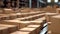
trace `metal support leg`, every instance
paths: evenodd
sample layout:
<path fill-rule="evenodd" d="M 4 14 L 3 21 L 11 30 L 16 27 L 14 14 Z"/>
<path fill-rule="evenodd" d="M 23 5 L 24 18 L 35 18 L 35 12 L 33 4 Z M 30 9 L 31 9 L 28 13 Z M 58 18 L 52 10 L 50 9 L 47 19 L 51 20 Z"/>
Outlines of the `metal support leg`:
<path fill-rule="evenodd" d="M 39 0 L 37 0 L 37 8 L 39 8 Z"/>
<path fill-rule="evenodd" d="M 29 8 L 33 7 L 32 6 L 32 0 L 29 0 Z"/>

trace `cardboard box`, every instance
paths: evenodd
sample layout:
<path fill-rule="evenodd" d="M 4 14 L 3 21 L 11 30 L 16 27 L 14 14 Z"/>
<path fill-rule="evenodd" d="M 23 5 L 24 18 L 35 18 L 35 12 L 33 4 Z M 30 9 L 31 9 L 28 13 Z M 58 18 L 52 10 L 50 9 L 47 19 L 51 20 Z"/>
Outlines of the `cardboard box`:
<path fill-rule="evenodd" d="M 31 33 L 29 34 L 36 34 L 35 31 L 36 33 L 36 28 L 30 28 L 26 27 L 21 29 L 20 30 L 20 31 L 29 32 Z"/>
<path fill-rule="evenodd" d="M 51 20 L 51 24 L 48 26 L 48 30 L 51 30 L 51 33 L 54 34 L 60 34 L 60 15 L 58 15 L 50 17 L 53 18 Z"/>
<path fill-rule="evenodd" d="M 30 32 L 18 31 L 14 32 L 9 34 L 30 34 Z"/>
<path fill-rule="evenodd" d="M 8 28 L 3 26 L 0 26 L 0 34 L 8 34 Z"/>
<path fill-rule="evenodd" d="M 15 25 L 10 25 L 4 24 L 0 24 L 0 26 L 5 27 L 7 31 L 8 32 L 3 32 L 5 33 L 9 33 L 14 32 L 18 30 L 18 27 Z M 3 28 L 3 30 L 4 30 L 4 29 Z"/>
<path fill-rule="evenodd" d="M 15 20 L 5 20 L 0 23 L 2 24 L 8 24 L 13 25 L 17 25 L 19 29 L 25 27 L 31 23 L 29 21 L 25 21 Z"/>
<path fill-rule="evenodd" d="M 36 28 L 36 32 L 34 33 L 39 34 L 40 34 L 40 33 L 42 26 L 40 25 L 29 25 L 26 27 L 31 28 Z"/>
<path fill-rule="evenodd" d="M 6 9 L 5 7 L 4 12 L 6 14 L 14 13 L 15 12 L 11 9 Z"/>
<path fill-rule="evenodd" d="M 45 13 L 45 15 L 47 22 L 50 22 L 52 20 L 51 17 L 52 16 L 59 15 L 56 13 Z"/>

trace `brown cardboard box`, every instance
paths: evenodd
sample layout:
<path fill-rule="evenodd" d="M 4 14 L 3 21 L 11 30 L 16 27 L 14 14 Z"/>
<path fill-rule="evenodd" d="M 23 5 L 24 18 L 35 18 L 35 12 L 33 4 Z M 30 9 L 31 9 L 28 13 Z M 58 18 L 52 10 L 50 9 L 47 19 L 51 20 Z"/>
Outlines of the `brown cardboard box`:
<path fill-rule="evenodd" d="M 14 32 L 9 34 L 30 34 L 30 32 L 18 31 Z"/>
<path fill-rule="evenodd" d="M 42 21 L 46 20 L 45 16 L 44 16 L 40 18 L 33 21 Z"/>
<path fill-rule="evenodd" d="M 35 33 L 37 28 L 30 28 L 26 27 L 21 29 L 20 30 L 20 31 L 29 32 L 31 33 L 29 34 L 37 34 Z"/>
<path fill-rule="evenodd" d="M 49 6 L 46 7 L 41 10 L 47 12 L 52 13 L 56 13 L 56 8 Z"/>
<path fill-rule="evenodd" d="M 40 25 L 29 25 L 26 27 L 33 28 L 37 28 L 35 33 L 38 34 L 40 33 L 42 26 Z"/>
<path fill-rule="evenodd" d="M 0 26 L 0 34 L 8 34 L 8 28 L 3 26 Z"/>
<path fill-rule="evenodd" d="M 26 8 L 20 11 L 23 13 L 29 13 L 30 11 L 30 9 L 28 8 Z"/>
<path fill-rule="evenodd" d="M 14 32 L 18 30 L 18 26 L 14 25 L 9 25 L 8 32 L 9 30 L 9 34 L 10 33 Z"/>
<path fill-rule="evenodd" d="M 44 23 L 43 22 L 43 21 L 29 21 L 31 22 L 30 25 L 40 25 L 42 28 Z"/>
<path fill-rule="evenodd" d="M 33 20 L 37 23 L 43 24 L 42 25 L 46 23 L 46 18 L 44 16 L 40 18 Z"/>
<path fill-rule="evenodd" d="M 56 13 L 45 13 L 45 15 L 47 22 L 50 22 L 52 20 L 51 17 L 52 16 L 59 15 Z"/>
<path fill-rule="evenodd" d="M 44 14 L 37 14 L 39 15 L 28 16 L 30 17 L 25 17 L 25 19 L 20 20 L 22 21 L 31 21 L 39 18 L 44 16 Z"/>
<path fill-rule="evenodd" d="M 16 18 L 15 20 L 27 21 L 34 20 L 44 16 L 44 14 L 36 14 L 38 15 L 34 15 L 26 17 L 20 18 Z"/>
<path fill-rule="evenodd" d="M 5 27 L 6 27 L 7 32 L 5 33 L 10 33 L 18 30 L 18 27 L 15 25 L 10 25 L 4 24 L 0 24 L 0 26 Z M 4 30 L 4 29 L 3 28 L 3 30 Z"/>
<path fill-rule="evenodd" d="M 19 29 L 25 27 L 31 23 L 29 21 L 25 21 L 13 20 L 5 20 L 0 23 L 2 24 L 8 24 L 13 25 L 17 25 Z"/>
<path fill-rule="evenodd" d="M 57 16 L 53 16 L 51 17 L 52 21 L 51 19 L 51 23 L 48 27 L 48 30 L 51 30 L 51 34 L 60 34 L 60 15 L 55 15 Z"/>
<path fill-rule="evenodd" d="M 57 8 L 56 11 L 56 13 L 60 14 L 60 8 Z"/>
<path fill-rule="evenodd" d="M 3 13 L 8 14 L 13 13 L 15 12 L 11 9 L 7 9 L 5 8 Z"/>
<path fill-rule="evenodd" d="M 0 21 L 1 20 L 9 19 L 9 16 L 7 15 L 1 15 L 0 17 Z"/>
<path fill-rule="evenodd" d="M 0 14 L 4 13 L 3 12 L 2 8 L 1 10 L 0 8 Z"/>

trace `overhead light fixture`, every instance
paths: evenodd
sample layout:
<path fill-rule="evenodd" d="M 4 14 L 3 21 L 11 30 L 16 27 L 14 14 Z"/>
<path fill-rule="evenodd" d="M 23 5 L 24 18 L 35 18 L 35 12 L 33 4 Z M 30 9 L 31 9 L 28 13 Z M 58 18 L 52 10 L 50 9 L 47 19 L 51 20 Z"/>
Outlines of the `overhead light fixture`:
<path fill-rule="evenodd" d="M 59 2 L 57 1 L 59 0 L 54 0 L 55 3 Z"/>
<path fill-rule="evenodd" d="M 48 3 L 51 3 L 51 0 L 47 0 Z"/>

